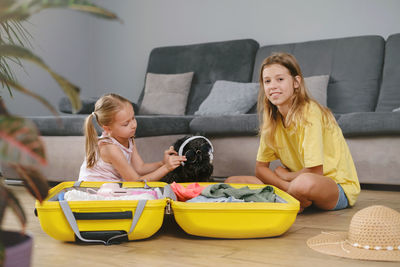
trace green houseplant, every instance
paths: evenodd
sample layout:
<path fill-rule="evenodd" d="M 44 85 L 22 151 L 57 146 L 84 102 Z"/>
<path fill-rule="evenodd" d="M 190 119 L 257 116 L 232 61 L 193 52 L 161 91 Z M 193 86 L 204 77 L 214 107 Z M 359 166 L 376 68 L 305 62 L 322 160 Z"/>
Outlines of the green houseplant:
<path fill-rule="evenodd" d="M 81 102 L 79 96 L 79 88 L 55 72 L 40 58 L 33 53 L 26 47 L 29 42 L 30 36 L 23 26 L 22 22 L 28 19 L 31 15 L 48 8 L 67 8 L 91 14 L 105 19 L 119 19 L 115 14 L 86 0 L 0 0 L 0 81 L 2 88 L 0 99 L 0 161 L 4 162 L 15 168 L 30 193 L 41 202 L 47 196 L 48 188 L 47 180 L 34 165 L 41 164 L 46 164 L 46 157 L 44 147 L 40 138 L 40 134 L 33 123 L 26 119 L 10 114 L 7 110 L 6 104 L 2 96 L 4 92 L 8 93 L 12 96 L 13 89 L 32 97 L 44 105 L 57 117 L 57 111 L 46 99 L 30 90 L 19 83 L 8 62 L 13 62 L 18 66 L 23 67 L 22 61 L 29 61 L 44 69 L 53 77 L 70 101 L 75 112 L 81 108 Z M 0 266 L 7 265 L 16 265 L 7 258 L 7 249 L 11 247 L 15 248 L 16 244 L 9 244 L 12 238 L 17 237 L 18 241 L 32 241 L 29 236 L 24 235 L 24 230 L 17 234 L 2 230 L 1 226 L 6 208 L 10 207 L 14 212 L 22 225 L 22 229 L 25 229 L 26 218 L 21 205 L 11 190 L 5 186 L 4 178 L 0 177 Z"/>

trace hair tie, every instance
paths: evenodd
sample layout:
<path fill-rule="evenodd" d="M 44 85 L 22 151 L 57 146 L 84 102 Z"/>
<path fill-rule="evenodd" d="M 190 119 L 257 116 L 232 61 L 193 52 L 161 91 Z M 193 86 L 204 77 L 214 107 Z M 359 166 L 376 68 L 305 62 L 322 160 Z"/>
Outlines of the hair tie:
<path fill-rule="evenodd" d="M 97 122 L 97 116 L 95 112 L 90 113 L 93 115 L 91 116 L 94 116 Z"/>

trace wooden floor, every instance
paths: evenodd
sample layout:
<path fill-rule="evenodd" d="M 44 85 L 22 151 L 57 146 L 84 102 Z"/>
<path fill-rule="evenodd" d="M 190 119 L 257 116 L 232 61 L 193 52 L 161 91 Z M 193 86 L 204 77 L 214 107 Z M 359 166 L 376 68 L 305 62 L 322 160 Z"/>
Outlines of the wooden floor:
<path fill-rule="evenodd" d="M 384 205 L 400 211 L 400 192 L 363 190 L 355 207 L 346 210 L 326 212 L 311 210 L 299 215 L 291 228 L 283 236 L 272 238 L 235 240 L 200 238 L 187 235 L 177 226 L 172 217 L 167 216 L 161 229 L 152 237 L 146 240 L 127 242 L 121 244 L 108 246 L 100 245 L 91 245 L 60 242 L 51 238 L 42 231 L 38 219 L 34 215 L 34 200 L 21 186 L 9 186 L 17 194 L 25 208 L 28 218 L 27 231 L 34 236 L 33 267 L 60 266 L 74 267 L 91 265 L 95 267 L 108 266 L 249 266 L 305 266 L 309 267 L 330 266 L 400 266 L 399 262 L 381 262 L 352 260 L 321 254 L 307 247 L 306 240 L 322 231 L 347 231 L 349 223 L 354 213 L 361 209 L 374 204 Z M 13 214 L 8 209 L 3 228 L 16 230 L 20 229 Z"/>

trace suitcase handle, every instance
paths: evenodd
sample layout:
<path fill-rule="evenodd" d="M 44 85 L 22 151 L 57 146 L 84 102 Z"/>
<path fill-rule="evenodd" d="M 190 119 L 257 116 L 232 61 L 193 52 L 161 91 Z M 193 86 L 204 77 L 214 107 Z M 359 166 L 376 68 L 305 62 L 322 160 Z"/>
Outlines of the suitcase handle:
<path fill-rule="evenodd" d="M 126 231 L 122 230 L 117 230 L 113 231 L 80 231 L 81 236 L 86 239 L 98 240 L 102 240 L 106 241 L 112 237 L 122 235 L 127 238 L 124 239 L 127 241 L 129 240 L 126 235 Z M 78 238 L 77 242 L 81 241 Z M 121 240 L 117 240 L 119 241 L 123 241 L 122 238 Z"/>
<path fill-rule="evenodd" d="M 141 216 L 147 201 L 148 200 L 139 200 L 136 208 L 135 211 L 130 229 L 128 233 L 120 234 L 118 234 L 110 238 L 106 241 L 102 240 L 88 239 L 82 237 L 79 230 L 76 220 L 72 211 L 67 201 L 63 200 L 58 201 L 63 212 L 70 226 L 75 234 L 81 241 L 88 242 L 100 242 L 106 245 L 109 245 L 112 240 L 122 237 L 127 236 L 133 231 L 139 220 Z"/>
<path fill-rule="evenodd" d="M 119 219 L 132 219 L 132 212 L 130 211 L 127 211 L 123 212 L 87 212 L 89 213 L 81 212 L 73 212 L 74 218 L 77 220 L 100 220 Z"/>

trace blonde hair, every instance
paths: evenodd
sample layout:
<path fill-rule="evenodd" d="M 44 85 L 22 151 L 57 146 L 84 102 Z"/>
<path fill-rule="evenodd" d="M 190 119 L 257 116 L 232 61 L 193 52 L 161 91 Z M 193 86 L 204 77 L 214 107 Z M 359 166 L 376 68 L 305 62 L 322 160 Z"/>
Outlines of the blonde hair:
<path fill-rule="evenodd" d="M 321 105 L 309 95 L 304 82 L 304 78 L 299 65 L 296 59 L 293 55 L 286 53 L 274 53 L 264 60 L 260 69 L 259 79 L 260 87 L 257 108 L 260 122 L 259 135 L 263 136 L 264 134 L 267 139 L 267 143 L 273 148 L 277 147 L 274 136 L 279 119 L 287 127 L 292 126 L 297 127 L 299 122 L 308 123 L 304 115 L 304 111 L 306 104 L 312 102 L 316 103 L 321 110 L 323 115 L 323 119 L 329 121 L 328 125 L 332 123 L 336 123 L 336 120 L 328 108 Z M 284 121 L 282 116 L 278 110 L 278 108 L 269 101 L 265 94 L 263 82 L 263 72 L 266 67 L 276 64 L 280 65 L 286 68 L 294 80 L 296 76 L 300 77 L 299 87 L 294 89 L 292 104 Z"/>
<path fill-rule="evenodd" d="M 98 143 L 98 138 L 96 130 L 93 121 L 93 116 L 96 120 L 100 126 L 107 126 L 111 125 L 114 119 L 115 114 L 122 109 L 128 104 L 132 104 L 128 100 L 116 94 L 106 94 L 96 101 L 94 110 L 85 120 L 84 126 L 85 140 L 86 162 L 87 168 L 92 168 L 97 161 Z"/>

